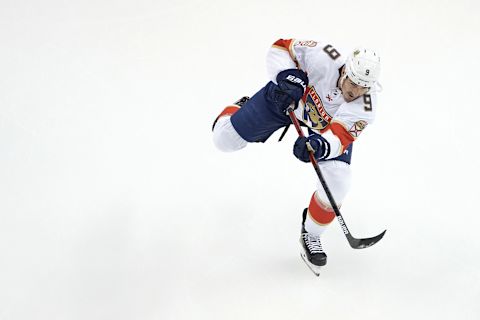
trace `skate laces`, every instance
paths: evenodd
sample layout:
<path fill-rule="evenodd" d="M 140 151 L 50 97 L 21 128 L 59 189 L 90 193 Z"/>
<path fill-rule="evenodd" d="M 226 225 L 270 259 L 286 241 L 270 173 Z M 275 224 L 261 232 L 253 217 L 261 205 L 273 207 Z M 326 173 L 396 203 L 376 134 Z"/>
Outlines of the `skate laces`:
<path fill-rule="evenodd" d="M 307 232 L 302 234 L 302 236 L 307 247 L 311 254 L 312 253 L 323 253 L 323 250 L 322 245 L 320 241 L 320 237 L 315 235 L 311 234 Z"/>

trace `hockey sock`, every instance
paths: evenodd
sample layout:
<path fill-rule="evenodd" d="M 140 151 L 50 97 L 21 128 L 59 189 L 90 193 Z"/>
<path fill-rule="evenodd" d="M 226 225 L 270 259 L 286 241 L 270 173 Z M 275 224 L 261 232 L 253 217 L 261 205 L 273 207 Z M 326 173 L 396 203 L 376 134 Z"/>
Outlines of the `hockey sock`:
<path fill-rule="evenodd" d="M 322 234 L 335 217 L 335 214 L 332 208 L 326 203 L 319 199 L 316 192 L 314 192 L 309 205 L 305 222 L 305 228 L 307 232 L 315 234 L 319 236 Z"/>
<path fill-rule="evenodd" d="M 215 120 L 212 127 L 212 132 L 215 126 L 215 125 L 220 118 L 226 116 L 231 116 L 240 109 L 240 107 L 235 105 L 231 105 L 231 106 L 226 107 L 218 116 Z"/>

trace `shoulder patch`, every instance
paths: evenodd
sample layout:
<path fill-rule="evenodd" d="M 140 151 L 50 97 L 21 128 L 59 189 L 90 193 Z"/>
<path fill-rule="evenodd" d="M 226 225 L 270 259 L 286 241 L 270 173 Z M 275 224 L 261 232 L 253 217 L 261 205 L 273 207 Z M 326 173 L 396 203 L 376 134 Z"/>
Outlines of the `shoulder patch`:
<path fill-rule="evenodd" d="M 357 138 L 363 130 L 364 130 L 368 123 L 367 122 L 363 120 L 358 120 L 360 121 L 355 122 L 351 128 L 350 127 L 349 132 L 353 137 Z"/>

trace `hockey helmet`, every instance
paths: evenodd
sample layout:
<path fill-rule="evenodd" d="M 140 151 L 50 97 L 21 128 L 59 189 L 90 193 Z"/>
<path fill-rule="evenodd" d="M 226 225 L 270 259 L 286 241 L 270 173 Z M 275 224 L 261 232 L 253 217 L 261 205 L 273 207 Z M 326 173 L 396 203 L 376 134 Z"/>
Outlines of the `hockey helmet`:
<path fill-rule="evenodd" d="M 371 87 L 375 84 L 378 79 L 380 71 L 380 58 L 378 54 L 372 50 L 361 47 L 354 50 L 347 59 L 345 71 L 348 78 L 356 84 L 363 87 Z"/>

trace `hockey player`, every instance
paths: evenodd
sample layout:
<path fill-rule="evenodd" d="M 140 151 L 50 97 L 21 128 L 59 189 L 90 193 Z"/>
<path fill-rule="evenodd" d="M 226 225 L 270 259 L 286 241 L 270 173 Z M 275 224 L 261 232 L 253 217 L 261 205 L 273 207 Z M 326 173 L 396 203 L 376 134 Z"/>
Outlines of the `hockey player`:
<path fill-rule="evenodd" d="M 350 167 L 352 152 L 352 144 L 366 127 L 374 121 L 377 100 L 376 93 L 379 86 L 377 82 L 380 69 L 380 58 L 374 51 L 364 48 L 358 48 L 346 54 L 330 44 L 313 41 L 303 41 L 292 39 L 280 39 L 274 43 L 267 55 L 267 70 L 271 80 L 251 98 L 244 97 L 232 105 L 225 108 L 216 119 L 213 126 L 213 139 L 216 146 L 222 151 L 229 152 L 244 148 L 248 143 L 264 142 L 277 130 L 292 123 L 286 111 L 290 105 L 294 105 L 296 118 L 308 128 L 309 136 L 296 139 L 293 148 L 294 156 L 304 162 L 309 162 L 307 142 L 313 147 L 315 156 L 336 202 L 340 206 L 349 188 L 351 176 Z M 320 183 L 312 196 L 308 207 L 303 210 L 300 242 L 304 259 L 314 268 L 326 265 L 327 257 L 322 247 L 320 236 L 336 216 Z"/>

